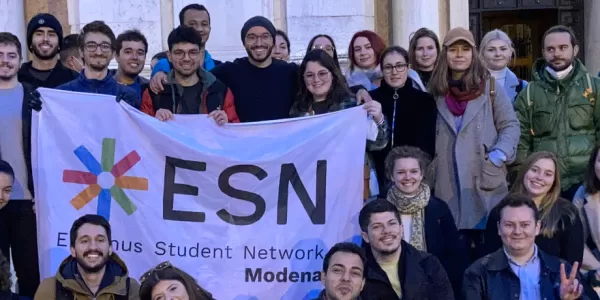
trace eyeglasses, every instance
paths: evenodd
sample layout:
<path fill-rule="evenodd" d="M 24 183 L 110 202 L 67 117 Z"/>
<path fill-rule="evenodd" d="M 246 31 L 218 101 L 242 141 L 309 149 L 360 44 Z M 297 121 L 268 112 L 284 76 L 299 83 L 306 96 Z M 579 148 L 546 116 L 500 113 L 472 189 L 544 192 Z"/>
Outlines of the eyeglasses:
<path fill-rule="evenodd" d="M 303 77 L 306 82 L 313 82 L 317 76 L 321 81 L 326 81 L 329 77 L 331 73 L 329 71 L 323 70 L 321 71 L 319 71 L 316 75 L 313 73 L 305 73 Z"/>
<path fill-rule="evenodd" d="M 325 45 L 317 44 L 312 46 L 312 50 L 319 49 L 323 50 L 327 52 L 334 52 L 335 49 L 336 48 L 330 45 Z"/>
<path fill-rule="evenodd" d="M 143 282 L 156 272 L 159 271 L 169 268 L 173 268 L 172 264 L 168 261 L 166 261 L 159 264 L 145 273 L 140 277 L 140 284 Z"/>
<path fill-rule="evenodd" d="M 246 42 L 253 44 L 257 42 L 259 38 L 262 42 L 267 41 L 272 41 L 273 38 L 271 34 L 267 33 L 265 33 L 259 36 L 252 34 L 247 35 L 245 38 Z"/>
<path fill-rule="evenodd" d="M 101 51 L 105 53 L 111 52 L 113 49 L 112 45 L 109 43 L 104 42 L 99 44 L 94 42 L 89 42 L 84 45 L 84 49 L 88 52 L 95 52 L 100 46 Z"/>
<path fill-rule="evenodd" d="M 198 58 L 201 53 L 201 51 L 197 50 L 191 50 L 188 52 L 186 52 L 182 50 L 175 50 L 175 51 L 171 53 L 174 58 L 178 60 L 184 59 L 186 55 L 190 57 L 190 59 L 194 60 L 194 59 Z"/>
<path fill-rule="evenodd" d="M 396 70 L 396 72 L 401 72 L 406 71 L 409 65 L 410 64 L 398 64 L 394 65 L 384 65 L 383 68 L 382 67 L 384 73 L 388 74 L 392 72 L 392 70 Z"/>

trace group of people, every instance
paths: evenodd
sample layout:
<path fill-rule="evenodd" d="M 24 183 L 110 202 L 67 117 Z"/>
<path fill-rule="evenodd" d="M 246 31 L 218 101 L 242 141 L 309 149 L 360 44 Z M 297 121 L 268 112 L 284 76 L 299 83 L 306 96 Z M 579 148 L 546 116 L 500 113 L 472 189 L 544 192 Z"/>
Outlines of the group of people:
<path fill-rule="evenodd" d="M 534 65 L 532 82 L 518 78 L 508 67 L 516 52 L 508 34 L 498 29 L 486 33 L 478 46 L 470 30 L 460 27 L 451 29 L 441 42 L 433 31 L 422 27 L 411 36 L 408 49 L 387 45 L 376 33 L 366 30 L 355 33 L 348 46 L 349 68 L 341 68 L 334 38 L 319 33 L 309 43 L 301 65 L 289 62 L 290 44 L 288 36 L 260 15 L 245 21 L 240 37 L 248 56 L 229 62 L 218 61 L 205 49 L 211 33 L 211 16 L 205 6 L 193 3 L 180 10 L 180 25 L 167 36 L 168 50 L 151 58 L 152 78 L 141 77 L 149 45 L 142 32 L 130 29 L 116 36 L 102 20 L 86 24 L 79 34 L 64 37 L 60 22 L 50 14 L 38 14 L 28 23 L 26 45 L 33 59 L 24 64 L 20 39 L 8 32 L 0 33 L 0 240 L 0 249 L 7 259 L 13 258 L 20 296 L 38 299 L 171 299 L 211 299 L 210 293 L 201 288 L 190 275 L 165 262 L 141 277 L 141 289 L 136 281 L 128 278 L 126 266 L 111 249 L 110 225 L 99 216 L 86 216 L 74 223 L 71 233 L 71 255 L 61 266 L 54 280 L 39 281 L 31 154 L 31 111 L 44 109 L 37 87 L 110 95 L 165 123 L 181 114 L 207 114 L 219 125 L 236 122 L 253 122 L 328 113 L 362 105 L 369 117 L 364 172 L 364 204 L 359 220 L 364 245 L 340 243 L 331 248 L 323 263 L 324 290 L 319 299 L 597 299 L 600 286 L 600 158 L 597 144 L 600 131 L 600 110 L 594 106 L 600 89 L 600 79 L 591 75 L 577 58 L 579 43 L 572 30 L 560 25 L 548 29 L 543 36 L 543 56 Z M 9 295 L 10 280 L 0 276 L 0 288 Z M 113 58 L 119 63 L 116 71 L 108 68 Z"/>

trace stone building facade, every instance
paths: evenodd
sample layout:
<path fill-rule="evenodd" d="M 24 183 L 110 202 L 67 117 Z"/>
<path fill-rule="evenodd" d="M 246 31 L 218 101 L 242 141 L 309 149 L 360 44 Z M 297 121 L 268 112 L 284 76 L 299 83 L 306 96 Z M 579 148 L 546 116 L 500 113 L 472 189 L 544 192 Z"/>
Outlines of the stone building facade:
<path fill-rule="evenodd" d="M 539 47 L 540 31 L 547 26 L 562 23 L 574 27 L 582 41 L 582 55 L 589 70 L 600 71 L 600 21 L 597 17 L 600 13 L 600 1 L 596 0 L 421 0 L 415 1 L 399 0 L 148 0 L 0 0 L 0 30 L 16 33 L 24 42 L 26 21 L 38 12 L 51 12 L 61 21 L 65 33 L 77 33 L 83 25 L 94 20 L 105 20 L 117 34 L 127 29 L 136 28 L 142 31 L 148 39 L 150 45 L 148 61 L 154 53 L 167 49 L 166 40 L 168 34 L 174 27 L 179 25 L 178 14 L 181 8 L 190 3 L 202 3 L 209 9 L 212 21 L 212 32 L 207 48 L 216 59 L 229 60 L 246 55 L 240 39 L 240 30 L 245 20 L 255 15 L 262 15 L 272 20 L 277 27 L 287 32 L 291 41 L 292 59 L 301 59 L 312 36 L 321 33 L 329 34 L 334 38 L 338 48 L 338 53 L 345 57 L 351 35 L 359 30 L 370 29 L 378 33 L 389 43 L 407 47 L 411 33 L 421 27 L 427 27 L 438 33 L 442 39 L 449 29 L 458 26 L 470 28 L 478 39 L 488 30 L 499 27 L 515 31 L 513 38 L 524 44 L 531 44 L 524 55 L 534 58 L 540 56 Z M 519 61 L 525 66 L 532 59 Z"/>

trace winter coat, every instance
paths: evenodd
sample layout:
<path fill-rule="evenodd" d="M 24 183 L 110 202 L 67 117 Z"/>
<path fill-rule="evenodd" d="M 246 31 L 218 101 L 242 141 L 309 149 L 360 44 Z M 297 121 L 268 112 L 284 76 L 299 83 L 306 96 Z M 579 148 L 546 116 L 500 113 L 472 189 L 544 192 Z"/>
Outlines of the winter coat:
<path fill-rule="evenodd" d="M 600 79 L 591 76 L 580 61 L 576 58 L 571 74 L 561 80 L 556 80 L 545 69 L 547 65 L 544 59 L 539 59 L 533 67 L 533 80 L 519 95 L 515 103 L 515 108 L 520 124 L 520 140 L 515 163 L 512 167 L 514 173 L 530 153 L 541 151 L 549 151 L 554 153 L 558 156 L 558 160 L 562 190 L 566 190 L 574 185 L 581 184 L 588 160 L 600 133 L 600 107 L 594 104 L 600 95 Z"/>
<path fill-rule="evenodd" d="M 74 300 L 113 300 L 116 295 L 127 295 L 129 300 L 139 300 L 139 284 L 135 279 L 129 278 L 127 268 L 122 260 L 118 256 L 114 252 L 110 257 L 106 265 L 105 275 L 95 296 L 85 284 L 77 268 L 77 261 L 70 256 L 62 262 L 55 276 L 43 280 L 38 289 L 33 300 L 56 300 L 57 287 L 61 286 L 63 290 L 58 292 L 72 293 Z"/>
<path fill-rule="evenodd" d="M 490 97 L 491 79 L 487 79 L 485 92 L 477 98 L 470 100 L 462 117 L 462 124 L 458 132 L 455 117 L 450 111 L 443 95 L 436 98 L 438 113 L 436 131 L 436 156 L 433 163 L 434 172 L 434 192 L 436 197 L 447 202 L 452 213 L 458 229 L 485 229 L 488 213 L 508 192 L 506 177 L 506 166 L 498 167 L 489 160 L 488 155 L 491 151 L 498 149 L 503 152 L 506 157 L 505 165 L 510 163 L 514 160 L 519 137 L 519 124 L 510 100 L 502 88 L 495 82 L 495 97 Z"/>
<path fill-rule="evenodd" d="M 88 79 L 85 75 L 85 69 L 80 74 L 78 78 L 57 87 L 57 89 L 62 90 L 77 92 L 92 93 L 116 96 L 121 94 L 123 97 L 123 101 L 127 102 L 131 106 L 139 109 L 140 97 L 133 89 L 117 82 L 114 78 L 114 76 L 107 72 L 107 74 L 104 79 L 100 80 L 94 79 Z"/>
<path fill-rule="evenodd" d="M 195 114 L 199 113 L 206 114 L 218 109 L 222 109 L 227 114 L 229 123 L 239 123 L 239 119 L 237 115 L 234 103 L 234 98 L 232 92 L 212 74 L 201 68 L 198 71 L 198 75 L 202 83 L 202 90 L 198 98 L 200 105 L 200 111 L 188 111 L 183 105 L 180 114 Z M 143 95 L 141 111 L 151 116 L 155 116 L 157 110 L 163 108 L 175 113 L 182 101 L 183 87 L 176 82 L 173 71 L 168 74 L 166 85 L 170 85 L 173 92 L 169 95 L 153 93 L 150 89 L 146 90 Z"/>

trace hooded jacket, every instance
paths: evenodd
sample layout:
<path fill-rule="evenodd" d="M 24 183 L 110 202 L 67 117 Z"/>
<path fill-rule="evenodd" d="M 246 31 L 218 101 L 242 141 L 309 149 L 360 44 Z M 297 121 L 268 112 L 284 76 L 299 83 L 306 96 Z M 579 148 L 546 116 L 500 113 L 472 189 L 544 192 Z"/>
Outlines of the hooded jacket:
<path fill-rule="evenodd" d="M 104 78 L 100 80 L 94 79 L 88 79 L 85 75 L 85 70 L 83 70 L 76 79 L 73 80 L 57 87 L 57 89 L 62 90 L 77 92 L 101 94 L 116 96 L 121 95 L 123 96 L 123 100 L 132 106 L 139 109 L 139 95 L 131 88 L 117 82 L 109 71 Z"/>
<path fill-rule="evenodd" d="M 62 291 L 73 294 L 73 300 L 114 300 L 116 295 L 127 296 L 129 300 L 139 300 L 139 291 L 140 285 L 136 280 L 128 277 L 128 270 L 124 263 L 115 252 L 107 260 L 105 273 L 96 295 L 93 295 L 84 282 L 78 270 L 76 259 L 70 256 L 62 262 L 55 276 L 45 279 L 40 285 L 35 295 L 34 300 L 56 300 L 57 290 L 57 286 L 62 286 Z M 129 279 L 129 289 L 127 289 L 127 282 Z"/>
<path fill-rule="evenodd" d="M 213 75 L 200 67 L 197 72 L 202 85 L 202 88 L 198 100 L 200 103 L 200 111 L 192 111 L 187 109 L 182 103 L 183 87 L 176 82 L 173 70 L 168 75 L 166 85 L 170 86 L 172 93 L 165 94 L 165 93 L 155 94 L 149 89 L 145 90 L 142 99 L 141 111 L 153 117 L 159 109 L 166 109 L 174 113 L 189 114 L 196 114 L 200 113 L 205 114 L 212 112 L 220 107 L 227 114 L 229 123 L 238 123 L 239 119 L 235 108 L 233 95 L 229 88 L 228 88 Z M 182 107 L 179 111 L 177 107 Z"/>
<path fill-rule="evenodd" d="M 515 102 L 515 109 L 517 117 L 520 122 L 520 140 L 517 150 L 517 157 L 511 172 L 515 172 L 522 162 L 532 153 L 540 151 L 549 151 L 557 154 L 562 188 L 564 191 L 574 185 L 582 182 L 589 158 L 595 144 L 600 136 L 600 107 L 595 103 L 600 95 L 600 79 L 590 75 L 582 63 L 576 58 L 573 63 L 573 69 L 567 77 L 560 80 L 555 79 L 545 69 L 547 65 L 544 59 L 539 59 L 533 67 L 533 80 L 520 93 Z"/>

